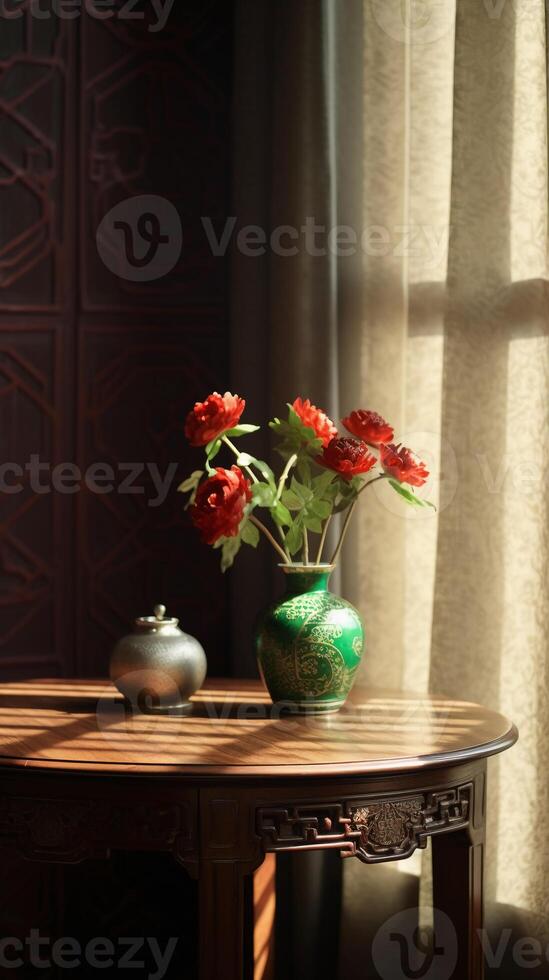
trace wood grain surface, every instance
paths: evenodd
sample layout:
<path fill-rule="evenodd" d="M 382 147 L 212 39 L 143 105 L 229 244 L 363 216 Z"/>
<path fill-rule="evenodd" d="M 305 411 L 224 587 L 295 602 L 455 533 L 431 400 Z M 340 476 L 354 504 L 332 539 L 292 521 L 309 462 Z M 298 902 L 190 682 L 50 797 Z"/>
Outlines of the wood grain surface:
<path fill-rule="evenodd" d="M 145 715 L 128 709 L 110 682 L 74 680 L 41 680 L 0 684 L 0 764 L 4 767 L 28 767 L 67 770 L 198 776 L 340 775 L 419 770 L 488 756 L 507 749 L 517 738 L 516 728 L 503 716 L 477 705 L 439 697 L 387 694 L 357 689 L 346 707 L 340 713 L 324 716 L 281 716 L 258 681 L 210 681 L 194 698 L 194 713 L 187 717 Z"/>

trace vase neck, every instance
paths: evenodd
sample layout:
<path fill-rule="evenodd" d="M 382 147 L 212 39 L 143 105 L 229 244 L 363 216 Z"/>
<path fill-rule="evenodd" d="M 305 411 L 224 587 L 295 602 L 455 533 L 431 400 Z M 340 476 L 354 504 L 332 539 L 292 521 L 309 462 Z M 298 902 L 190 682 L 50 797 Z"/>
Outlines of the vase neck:
<path fill-rule="evenodd" d="M 293 595 L 314 592 L 324 592 L 328 591 L 329 579 L 333 569 L 329 566 L 323 567 L 315 567 L 307 568 L 303 567 L 288 569 L 283 567 L 285 575 L 286 593 Z"/>

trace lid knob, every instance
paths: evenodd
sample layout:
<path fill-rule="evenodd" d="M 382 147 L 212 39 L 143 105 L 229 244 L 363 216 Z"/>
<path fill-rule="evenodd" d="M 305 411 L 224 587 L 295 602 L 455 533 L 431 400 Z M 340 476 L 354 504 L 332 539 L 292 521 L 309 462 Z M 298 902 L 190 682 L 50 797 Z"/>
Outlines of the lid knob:
<path fill-rule="evenodd" d="M 153 634 L 160 632 L 170 627 L 177 627 L 179 621 L 175 618 L 166 616 L 166 607 L 162 604 L 157 604 L 154 608 L 153 615 L 138 617 L 134 622 L 137 629 L 146 631 Z"/>

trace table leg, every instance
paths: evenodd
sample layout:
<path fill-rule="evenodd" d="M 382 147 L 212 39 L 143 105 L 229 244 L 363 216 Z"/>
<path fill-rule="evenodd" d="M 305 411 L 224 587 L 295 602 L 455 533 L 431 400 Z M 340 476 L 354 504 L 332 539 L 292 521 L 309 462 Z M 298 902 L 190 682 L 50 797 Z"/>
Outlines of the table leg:
<path fill-rule="evenodd" d="M 253 877 L 253 942 L 254 980 L 274 980 L 274 967 L 276 899 L 276 874 L 277 868 L 276 857 L 275 853 L 268 853 L 263 863 Z"/>
<path fill-rule="evenodd" d="M 250 934 L 251 926 L 252 879 L 238 862 L 228 861 L 203 860 L 200 867 L 199 882 L 199 908 L 200 936 L 199 940 L 200 980 L 242 980 L 250 976 L 251 950 L 245 947 L 245 933 Z"/>
<path fill-rule="evenodd" d="M 457 962 L 453 972 L 444 974 L 446 980 L 484 980 L 484 960 L 480 933 L 483 927 L 483 861 L 484 843 L 482 835 L 476 834 L 473 841 L 466 830 L 432 837 L 433 871 L 433 908 L 446 914 L 454 927 L 457 939 Z"/>
<path fill-rule="evenodd" d="M 284 964 L 284 980 L 319 980 L 324 977 L 336 978 L 338 974 L 343 888 L 343 862 L 338 851 L 280 854 L 277 886 L 278 896 L 276 953 Z"/>

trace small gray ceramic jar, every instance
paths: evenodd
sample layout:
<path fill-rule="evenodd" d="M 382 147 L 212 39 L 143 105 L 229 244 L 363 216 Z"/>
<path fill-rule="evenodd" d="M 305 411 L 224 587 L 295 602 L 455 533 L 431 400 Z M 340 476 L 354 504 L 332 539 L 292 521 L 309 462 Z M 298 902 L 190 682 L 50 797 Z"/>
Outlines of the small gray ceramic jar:
<path fill-rule="evenodd" d="M 110 678 L 127 701 L 144 712 L 173 713 L 185 713 L 191 709 L 190 698 L 203 684 L 207 669 L 207 662 L 203 648 L 197 640 L 179 629 L 177 619 L 165 617 L 166 608 L 161 605 L 155 607 L 154 616 L 142 617 L 135 620 L 134 632 L 119 641 L 113 651 L 110 664 Z"/>

